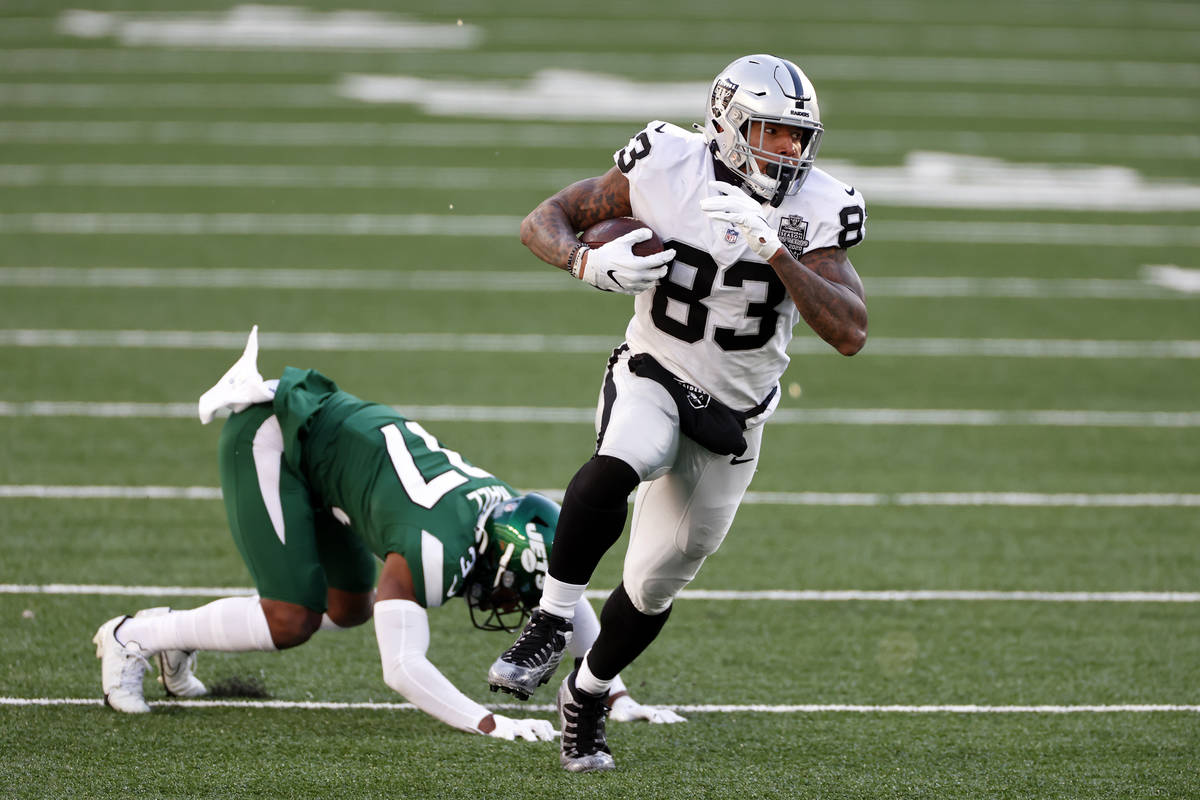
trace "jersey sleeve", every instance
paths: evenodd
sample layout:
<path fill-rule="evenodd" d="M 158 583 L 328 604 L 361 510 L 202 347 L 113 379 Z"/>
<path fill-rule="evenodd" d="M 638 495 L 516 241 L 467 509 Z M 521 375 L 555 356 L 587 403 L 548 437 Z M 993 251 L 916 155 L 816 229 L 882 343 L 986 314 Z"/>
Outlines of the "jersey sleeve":
<path fill-rule="evenodd" d="M 807 233 L 806 251 L 829 247 L 848 249 L 865 240 L 867 215 L 865 200 L 857 189 L 843 184 L 825 173 L 814 171 L 801 191 L 811 192 L 814 211 Z"/>
<path fill-rule="evenodd" d="M 678 221 L 675 205 L 662 203 L 663 192 L 682 193 L 681 179 L 695 172 L 696 136 L 670 123 L 654 120 L 631 138 L 626 146 L 614 153 L 614 163 L 628 180 L 630 202 L 633 214 L 660 234 Z"/>
<path fill-rule="evenodd" d="M 625 146 L 614 152 L 613 157 L 614 163 L 632 184 L 647 177 L 649 173 L 662 173 L 670 170 L 684 158 L 688 133 L 677 126 L 655 119 L 633 136 Z"/>

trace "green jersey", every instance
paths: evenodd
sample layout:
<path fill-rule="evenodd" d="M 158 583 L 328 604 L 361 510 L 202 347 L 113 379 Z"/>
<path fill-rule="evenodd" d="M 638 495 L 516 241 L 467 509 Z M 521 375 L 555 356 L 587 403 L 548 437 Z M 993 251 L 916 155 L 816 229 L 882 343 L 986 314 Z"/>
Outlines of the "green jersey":
<path fill-rule="evenodd" d="M 388 406 L 365 401 L 338 389 L 335 383 L 318 372 L 286 367 L 272 405 L 283 436 L 284 462 L 306 481 L 313 505 L 326 510 L 363 540 L 380 560 L 392 551 L 404 557 L 412 573 L 418 603 L 432 608 L 463 592 L 465 578 L 477 558 L 475 529 L 482 515 L 517 493 L 509 485 L 465 461 L 458 453 L 445 447 L 415 421 L 409 420 Z"/>

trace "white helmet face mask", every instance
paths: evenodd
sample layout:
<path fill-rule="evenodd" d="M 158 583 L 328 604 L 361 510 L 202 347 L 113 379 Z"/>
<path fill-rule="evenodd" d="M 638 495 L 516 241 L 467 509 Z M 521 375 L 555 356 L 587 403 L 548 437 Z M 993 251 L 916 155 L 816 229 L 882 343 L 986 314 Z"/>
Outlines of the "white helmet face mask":
<path fill-rule="evenodd" d="M 706 141 L 714 146 L 717 157 L 744 180 L 747 189 L 778 207 L 784 197 L 797 193 L 813 165 L 823 131 L 814 87 L 798 66 L 787 60 L 768 55 L 752 55 L 738 59 L 723 70 L 713 82 L 706 110 L 704 130 Z M 798 155 L 783 155 L 764 148 L 765 128 L 782 125 L 796 129 L 802 146 Z"/>

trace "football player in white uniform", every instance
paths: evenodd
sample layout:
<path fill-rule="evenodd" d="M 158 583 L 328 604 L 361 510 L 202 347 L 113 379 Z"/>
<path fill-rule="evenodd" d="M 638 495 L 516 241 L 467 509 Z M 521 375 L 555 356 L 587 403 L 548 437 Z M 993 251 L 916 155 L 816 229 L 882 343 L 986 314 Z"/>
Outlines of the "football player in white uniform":
<path fill-rule="evenodd" d="M 608 360 L 597 415 L 596 453 L 574 476 L 567 489 L 542 601 L 516 642 L 489 670 L 489 684 L 523 698 L 550 678 L 571 635 L 573 612 L 602 555 L 622 535 L 629 494 L 637 490 L 622 579 L 601 611 L 601 631 L 582 663 L 560 686 L 561 764 L 570 771 L 610 770 L 615 764 L 605 738 L 603 699 L 612 679 L 647 647 L 665 624 L 673 599 L 724 539 L 756 467 L 764 422 L 776 407 L 793 327 L 801 320 L 842 355 L 853 355 L 866 344 L 867 314 L 862 284 L 846 253 L 865 236 L 866 211 L 860 193 L 813 166 L 823 131 L 814 87 L 795 63 L 769 55 L 751 55 L 732 62 L 713 81 L 701 134 L 654 120 L 614 154 L 615 166 L 603 175 L 574 183 L 541 203 L 522 223 L 521 240 L 540 258 L 603 290 L 637 295 L 625 339 Z M 646 222 L 665 243 L 664 253 L 633 256 L 632 245 L 649 237 L 648 230 L 634 231 L 594 249 L 580 243 L 577 233 L 604 219 L 631 215 Z"/>

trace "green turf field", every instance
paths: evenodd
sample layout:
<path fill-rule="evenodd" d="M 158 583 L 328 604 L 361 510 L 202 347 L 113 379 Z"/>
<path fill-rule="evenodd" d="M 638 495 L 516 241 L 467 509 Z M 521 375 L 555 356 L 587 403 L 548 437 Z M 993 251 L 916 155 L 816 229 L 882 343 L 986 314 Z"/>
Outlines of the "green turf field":
<path fill-rule="evenodd" d="M 1200 780 L 1200 5 L 1180 0 L 1019 0 L 999 5 L 920 0 L 777 3 L 507 2 L 318 2 L 269 14 L 214 0 L 0 0 L 0 621 L 0 794 L 6 797 L 1197 798 Z M 726 542 L 683 597 L 662 637 L 624 676 L 639 700 L 680 708 L 686 725 L 609 724 L 618 770 L 594 776 L 563 773 L 553 744 L 510 743 L 462 734 L 410 709 L 383 683 L 371 624 L 282 654 L 201 654 L 202 679 L 256 678 L 277 705 L 251 708 L 244 700 L 171 702 L 146 678 L 155 714 L 127 718 L 103 707 L 91 634 L 110 616 L 154 605 L 199 606 L 223 587 L 249 587 L 217 500 L 216 429 L 195 422 L 194 401 L 238 355 L 252 323 L 261 326 L 261 370 L 269 377 L 288 365 L 317 367 L 356 394 L 407 408 L 447 445 L 521 488 L 560 491 L 592 448 L 591 414 L 607 352 L 621 340 L 631 301 L 587 289 L 530 256 L 516 236 L 520 217 L 563 184 L 605 171 L 614 151 L 650 119 L 697 122 L 711 76 L 737 55 L 770 51 L 798 61 L 818 88 L 826 131 L 818 164 L 864 193 L 870 215 L 867 241 L 850 254 L 867 287 L 871 340 L 849 360 L 798 328 L 779 413 L 766 432 L 759 474 Z M 465 693 L 487 704 L 486 667 L 513 637 L 474 632 L 461 602 L 433 612 L 430 658 Z M 616 585 L 623 546 L 602 563 L 592 589 Z M 525 713 L 551 718 L 549 686 Z"/>

